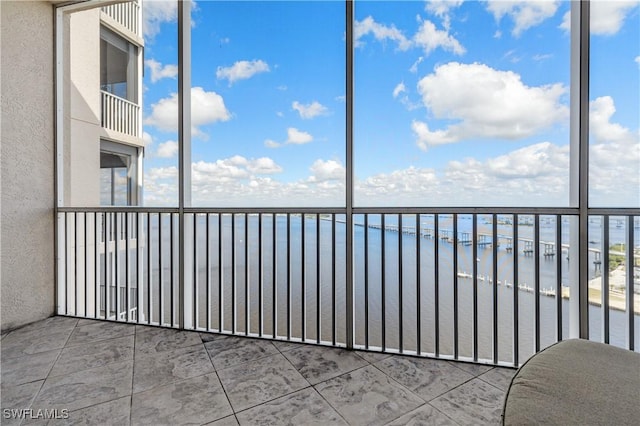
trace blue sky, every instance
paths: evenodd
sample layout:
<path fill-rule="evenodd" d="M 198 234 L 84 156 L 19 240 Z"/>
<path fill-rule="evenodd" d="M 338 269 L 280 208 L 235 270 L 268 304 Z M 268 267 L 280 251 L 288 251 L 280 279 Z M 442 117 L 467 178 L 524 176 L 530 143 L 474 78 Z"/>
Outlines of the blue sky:
<path fill-rule="evenodd" d="M 355 166 L 355 201 L 357 206 L 567 206 L 569 202 L 569 2 L 389 1 L 355 2 L 354 136 Z M 345 126 L 345 34 L 344 3 L 335 1 L 195 2 L 192 7 L 192 144 L 193 204 L 203 206 L 344 206 Z M 640 9 L 637 2 L 595 2 L 592 7 L 591 136 L 592 205 L 640 207 Z M 177 79 L 176 11 L 174 2 L 144 1 L 145 40 L 144 127 L 147 146 L 145 153 L 145 205 L 171 205 L 177 203 L 177 164 L 176 103 Z"/>

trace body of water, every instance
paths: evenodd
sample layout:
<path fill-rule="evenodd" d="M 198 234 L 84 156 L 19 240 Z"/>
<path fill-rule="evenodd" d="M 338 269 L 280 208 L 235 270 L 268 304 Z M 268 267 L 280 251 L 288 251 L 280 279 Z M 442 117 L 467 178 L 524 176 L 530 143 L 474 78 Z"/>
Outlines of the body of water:
<path fill-rule="evenodd" d="M 275 224 L 275 248 L 273 242 L 273 215 L 263 215 L 261 248 L 258 243 L 259 227 L 258 215 L 236 216 L 232 228 L 231 215 L 223 215 L 220 229 L 217 215 L 209 217 L 208 235 L 205 216 L 201 215 L 197 219 L 195 249 L 197 277 L 194 305 L 197 309 L 197 324 L 200 328 L 258 334 L 273 336 L 275 319 L 277 336 L 316 341 L 344 343 L 346 338 L 345 224 L 309 216 L 304 218 L 304 234 L 301 215 L 278 215 Z M 475 260 L 472 245 L 458 244 L 457 311 L 454 306 L 453 244 L 445 240 L 420 237 L 420 253 L 418 257 L 416 235 L 356 226 L 354 234 L 354 312 L 356 344 L 376 348 L 399 349 L 401 343 L 406 352 L 416 352 L 419 339 L 421 353 L 435 353 L 437 321 L 440 354 L 454 354 L 454 316 L 457 312 L 459 356 L 471 358 L 473 335 L 473 280 L 464 274 L 472 274 L 474 260 L 478 265 L 477 308 L 478 356 L 491 360 L 494 317 L 492 268 L 494 251 L 490 245 L 479 247 Z M 518 347 L 521 360 L 534 353 L 535 331 L 535 293 L 515 289 L 513 267 L 517 255 L 519 286 L 533 288 L 535 281 L 535 257 L 523 252 L 524 242 L 520 242 L 517 250 L 508 250 L 509 244 L 502 239 L 498 248 L 497 324 L 499 360 L 510 362 L 513 356 L 514 292 L 518 291 Z M 173 252 L 173 270 L 169 251 L 170 235 L 167 215 L 163 220 L 162 260 L 163 321 L 168 322 L 171 315 L 171 293 L 177 302 L 177 251 Z M 146 307 L 151 293 L 152 321 L 158 323 L 160 280 L 157 217 L 152 223 L 150 252 L 153 260 L 150 290 L 146 289 L 147 273 L 143 274 L 143 315 L 148 318 Z M 540 289 L 556 290 L 557 259 L 560 255 L 563 286 L 569 286 L 570 257 L 567 250 L 545 257 L 540 251 Z M 542 348 L 556 341 L 557 305 L 555 296 L 540 295 L 540 340 Z M 627 313 L 610 308 L 610 342 L 619 346 L 626 346 Z M 602 340 L 603 308 L 590 305 L 590 332 L 594 340 Z M 541 217 L 539 240 L 556 243 L 555 218 Z M 601 249 L 601 224 L 594 222 L 590 224 L 590 247 Z M 610 245 L 625 243 L 625 229 L 611 222 Z M 562 336 L 569 336 L 569 300 L 562 299 Z M 471 216 L 458 217 L 458 234 L 473 231 Z M 521 222 L 518 228 L 519 238 L 533 238 L 533 226 Z M 478 218 L 478 232 L 490 234 L 493 230 L 487 216 Z M 600 274 L 597 255 L 591 252 L 589 270 L 592 278 Z M 513 226 L 504 222 L 497 227 L 499 236 L 511 235 Z M 421 229 L 433 228 L 433 215 L 421 215 Z M 451 216 L 440 216 L 439 229 L 452 230 Z M 438 319 L 435 315 L 436 276 L 435 252 L 436 241 L 438 245 L 437 268 Z M 569 224 L 567 220 L 562 226 L 562 244 L 569 243 Z M 415 215 L 405 215 L 402 226 L 415 227 Z M 640 341 L 640 315 L 635 315 L 636 341 Z M 397 225 L 397 215 L 386 215 L 385 225 Z M 369 215 L 369 225 L 380 225 L 380 215 Z M 365 274 L 365 232 L 368 228 L 366 252 L 368 269 Z M 640 241 L 640 230 L 635 228 L 635 241 Z M 186 226 L 193 232 L 193 220 L 189 219 Z M 356 217 L 355 223 L 363 224 L 362 217 Z M 174 244 L 177 229 L 174 222 Z"/>

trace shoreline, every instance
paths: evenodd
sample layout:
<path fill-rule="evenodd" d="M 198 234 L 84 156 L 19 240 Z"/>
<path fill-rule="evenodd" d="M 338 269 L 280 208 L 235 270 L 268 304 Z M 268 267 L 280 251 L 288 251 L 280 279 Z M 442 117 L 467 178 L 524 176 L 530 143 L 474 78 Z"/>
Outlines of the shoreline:
<path fill-rule="evenodd" d="M 625 284 L 626 275 L 623 267 L 619 267 L 609 273 L 609 308 L 617 311 L 626 312 L 626 295 L 624 291 L 615 290 L 619 288 L 625 289 Z M 601 281 L 602 277 L 591 278 L 588 285 L 589 299 L 589 304 L 595 306 L 602 307 L 602 294 Z M 634 315 L 640 315 L 640 294 L 634 294 Z M 556 293 L 555 289 L 543 289 L 540 289 L 540 295 L 550 297 L 555 297 Z M 565 299 L 570 299 L 570 288 L 563 286 L 561 298 Z M 534 289 L 525 283 L 518 286 L 521 291 L 533 293 Z M 459 272 L 457 277 L 470 280 L 473 279 L 473 275 L 463 272 Z M 489 277 L 479 276 L 478 281 L 493 284 L 493 280 Z M 514 285 L 508 282 L 499 280 L 498 285 L 510 288 Z"/>

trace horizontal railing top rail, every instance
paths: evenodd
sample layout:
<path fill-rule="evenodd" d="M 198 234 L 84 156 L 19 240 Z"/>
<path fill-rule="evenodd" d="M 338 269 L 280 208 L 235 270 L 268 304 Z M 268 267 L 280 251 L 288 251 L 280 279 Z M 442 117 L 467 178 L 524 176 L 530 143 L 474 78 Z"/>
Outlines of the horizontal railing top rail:
<path fill-rule="evenodd" d="M 465 214 L 544 215 L 579 215 L 580 209 L 571 207 L 355 207 L 351 209 L 353 214 Z M 186 213 L 246 213 L 255 214 L 262 213 L 266 214 L 275 213 L 294 213 L 345 214 L 347 211 L 346 207 L 186 207 L 182 210 Z M 59 212 L 97 212 L 122 211 L 159 213 L 157 212 L 176 213 L 180 211 L 179 207 L 165 206 L 152 207 L 142 206 L 101 206 L 91 207 L 80 206 L 76 207 L 57 207 Z M 618 216 L 640 215 L 640 208 L 606 208 L 599 207 L 588 209 L 588 215 L 592 216 L 596 215 Z"/>
<path fill-rule="evenodd" d="M 127 99 L 121 97 L 110 92 L 103 90 L 101 90 L 102 95 L 106 96 L 108 98 L 112 98 L 132 108 L 136 109 L 140 108 L 140 105 Z"/>

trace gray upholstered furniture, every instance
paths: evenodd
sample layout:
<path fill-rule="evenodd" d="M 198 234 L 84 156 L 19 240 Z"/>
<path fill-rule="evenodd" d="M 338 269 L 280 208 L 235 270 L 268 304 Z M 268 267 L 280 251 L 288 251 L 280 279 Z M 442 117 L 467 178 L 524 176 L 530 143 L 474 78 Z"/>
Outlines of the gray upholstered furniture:
<path fill-rule="evenodd" d="M 576 339 L 556 343 L 530 358 L 518 371 L 512 380 L 506 396 L 502 417 L 503 424 L 510 425 L 545 424 L 562 425 L 640 425 L 640 354 L 608 345 Z"/>

